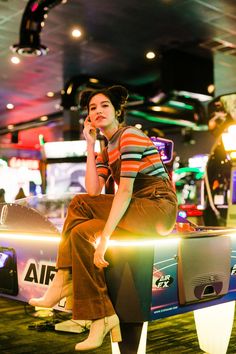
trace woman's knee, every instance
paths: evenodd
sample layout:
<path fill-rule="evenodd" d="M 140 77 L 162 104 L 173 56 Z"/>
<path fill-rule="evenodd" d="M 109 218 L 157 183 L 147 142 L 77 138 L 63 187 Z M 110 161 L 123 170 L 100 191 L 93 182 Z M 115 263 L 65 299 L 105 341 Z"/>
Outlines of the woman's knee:
<path fill-rule="evenodd" d="M 86 198 L 87 194 L 78 194 L 74 196 L 70 202 L 69 206 L 77 204 L 86 200 Z"/>

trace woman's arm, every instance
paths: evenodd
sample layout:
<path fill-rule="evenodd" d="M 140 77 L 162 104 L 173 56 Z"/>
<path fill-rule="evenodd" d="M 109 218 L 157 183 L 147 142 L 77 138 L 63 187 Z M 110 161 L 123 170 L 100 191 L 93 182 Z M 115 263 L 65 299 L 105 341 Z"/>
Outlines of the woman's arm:
<path fill-rule="evenodd" d="M 96 167 L 95 150 L 94 152 L 95 147 L 96 137 L 97 137 L 96 130 L 92 125 L 89 119 L 89 117 L 85 118 L 83 134 L 87 142 L 87 160 L 86 164 L 85 183 L 86 189 L 89 195 L 94 196 L 98 195 L 100 194 L 105 182 L 103 178 L 98 176 L 98 175 Z"/>
<path fill-rule="evenodd" d="M 109 239 L 112 233 L 125 213 L 130 203 L 133 191 L 134 178 L 120 178 L 120 183 L 117 192 L 114 197 L 111 209 L 107 221 L 103 230 L 101 234 L 101 238 L 98 246 L 96 249 L 94 256 L 94 264 L 98 267 L 104 267 L 108 266 L 108 262 L 104 258 L 105 253 L 107 248 Z"/>
<path fill-rule="evenodd" d="M 104 179 L 98 175 L 96 167 L 96 161 L 94 151 L 94 146 L 87 145 L 87 160 L 86 164 L 85 183 L 86 189 L 88 194 L 92 196 L 95 196 L 100 194 L 105 183 Z"/>

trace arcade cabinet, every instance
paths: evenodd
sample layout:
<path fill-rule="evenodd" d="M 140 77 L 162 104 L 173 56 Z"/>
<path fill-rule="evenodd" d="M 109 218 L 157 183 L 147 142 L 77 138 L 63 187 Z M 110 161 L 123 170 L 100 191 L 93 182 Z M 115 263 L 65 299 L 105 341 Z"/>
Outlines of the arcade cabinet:
<path fill-rule="evenodd" d="M 236 113 L 235 109 L 236 105 L 236 94 L 234 93 L 220 96 L 211 101 L 208 107 L 209 123 L 208 122 L 209 129 L 216 140 L 211 150 L 206 168 L 205 176 L 204 180 L 206 189 L 205 200 L 206 206 L 203 213 L 204 223 L 207 226 L 227 226 L 227 220 L 229 201 L 230 186 L 232 162 L 229 154 L 225 149 L 224 144 L 222 139 L 223 135 L 222 135 L 229 126 L 235 124 L 236 118 Z"/>
<path fill-rule="evenodd" d="M 230 185 L 230 188 L 228 200 L 227 224 L 227 226 L 232 227 L 236 227 L 236 125 L 232 125 L 228 127 L 227 132 L 226 132 L 222 134 L 222 138 L 225 150 L 229 159 L 230 159 L 231 163 Z"/>
<path fill-rule="evenodd" d="M 150 239 L 129 242 L 127 232 L 127 240 L 117 241 L 111 239 L 106 256 L 110 265 L 106 270 L 106 275 L 108 290 L 121 321 L 121 328 L 123 341 L 111 349 L 113 353 L 131 354 L 136 353 L 142 354 L 146 352 L 147 322 L 187 312 L 194 311 L 195 320 L 201 349 L 211 354 L 225 354 L 227 349 L 234 317 L 234 305 L 236 297 L 236 267 L 234 255 L 236 251 L 236 229 L 224 228 L 200 228 L 188 232 L 180 233 L 175 230 L 168 236 L 150 235 Z M 0 205 L 0 272 L 1 296 L 7 297 L 26 302 L 32 297 L 41 297 L 52 278 L 55 268 L 57 249 L 60 238 L 57 218 L 50 218 L 25 205 L 5 204 Z M 161 143 L 163 150 L 162 155 L 169 158 L 168 151 L 162 138 Z M 219 331 L 221 335 L 216 334 L 216 323 L 219 323 Z M 14 276 L 5 283 L 6 274 Z M 60 206 L 56 200 L 57 209 Z M 214 317 L 213 323 L 209 321 Z M 62 305 L 61 309 L 66 310 Z"/>
<path fill-rule="evenodd" d="M 75 141 L 69 141 L 49 142 L 42 145 L 42 151 L 43 159 L 42 168 L 43 192 L 51 195 L 53 194 L 57 196 L 67 193 L 85 193 L 85 180 L 86 158 L 86 149 L 87 145 L 85 140 L 77 140 Z M 97 140 L 95 148 L 96 153 L 100 151 L 100 142 Z"/>
<path fill-rule="evenodd" d="M 173 180 L 175 184 L 177 197 L 178 201 L 178 208 L 180 216 L 185 217 L 191 222 L 198 225 L 203 225 L 202 217 L 204 206 L 204 181 L 203 177 L 205 171 L 198 167 L 183 167 L 173 170 Z"/>

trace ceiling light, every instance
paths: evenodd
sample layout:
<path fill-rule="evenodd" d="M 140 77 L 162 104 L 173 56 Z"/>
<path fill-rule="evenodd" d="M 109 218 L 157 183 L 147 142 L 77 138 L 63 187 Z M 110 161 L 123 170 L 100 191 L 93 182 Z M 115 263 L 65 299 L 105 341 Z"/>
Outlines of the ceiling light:
<path fill-rule="evenodd" d="M 14 56 L 12 57 L 10 58 L 12 59 L 10 59 L 13 64 L 19 64 L 20 63 L 20 59 L 18 57 Z"/>
<path fill-rule="evenodd" d="M 6 127 L 10 130 L 13 130 L 14 126 L 15 125 L 9 125 Z"/>
<path fill-rule="evenodd" d="M 47 96 L 50 97 L 54 97 L 54 92 L 49 91 L 48 93 L 47 91 Z"/>
<path fill-rule="evenodd" d="M 40 119 L 40 121 L 47 121 L 48 120 L 48 116 L 41 116 Z"/>
<path fill-rule="evenodd" d="M 96 84 L 99 83 L 99 80 L 95 78 L 89 78 L 89 82 Z"/>
<path fill-rule="evenodd" d="M 14 105 L 12 103 L 8 103 L 6 106 L 6 108 L 10 110 L 14 108 Z"/>
<path fill-rule="evenodd" d="M 77 38 L 81 37 L 82 33 L 81 32 L 78 28 L 74 28 L 76 29 L 73 29 L 71 33 L 72 35 L 72 37 Z"/>
<path fill-rule="evenodd" d="M 149 59 L 154 59 L 156 55 L 155 54 L 154 52 L 150 51 L 146 53 L 146 58 Z"/>
<path fill-rule="evenodd" d="M 73 87 L 73 83 L 70 83 L 70 84 L 67 89 L 66 91 L 67 95 L 70 95 L 72 91 Z"/>
<path fill-rule="evenodd" d="M 153 106 L 149 108 L 152 110 L 155 111 L 160 111 L 163 109 L 159 106 Z"/>
<path fill-rule="evenodd" d="M 215 89 L 215 86 L 212 84 L 210 84 L 207 88 L 207 90 L 209 94 L 213 94 Z"/>

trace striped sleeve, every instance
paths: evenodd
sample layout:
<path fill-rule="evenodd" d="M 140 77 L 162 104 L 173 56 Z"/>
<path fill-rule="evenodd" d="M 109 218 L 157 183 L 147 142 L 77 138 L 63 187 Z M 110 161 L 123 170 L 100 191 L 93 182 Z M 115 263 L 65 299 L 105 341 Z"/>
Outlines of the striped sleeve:
<path fill-rule="evenodd" d="M 121 163 L 121 169 L 120 176 L 123 177 L 135 178 L 140 169 L 142 161 L 142 157 L 145 150 L 149 141 L 149 138 L 139 130 L 132 128 L 128 128 L 122 135 L 120 141 Z"/>
<path fill-rule="evenodd" d="M 102 153 L 98 153 L 96 159 L 96 168 L 99 176 L 103 177 L 105 180 L 107 179 L 109 175 L 109 171 L 108 162 L 105 162 L 103 157 Z"/>

